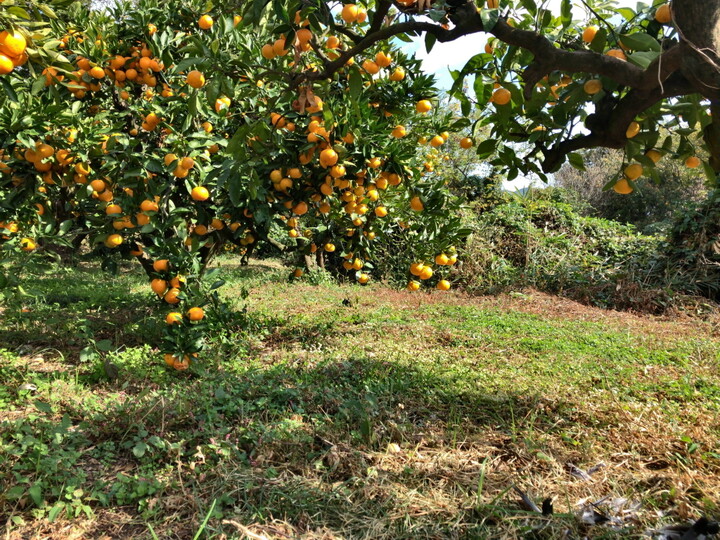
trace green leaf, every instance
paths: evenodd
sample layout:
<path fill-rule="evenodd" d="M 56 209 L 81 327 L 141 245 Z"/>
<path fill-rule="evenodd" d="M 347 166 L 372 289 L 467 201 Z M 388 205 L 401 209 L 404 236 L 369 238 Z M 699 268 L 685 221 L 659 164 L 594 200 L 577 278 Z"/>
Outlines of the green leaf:
<path fill-rule="evenodd" d="M 603 53 L 607 42 L 607 38 L 608 32 L 604 27 L 600 27 L 597 32 L 595 36 L 589 46 L 592 51 L 600 53 Z"/>
<path fill-rule="evenodd" d="M 57 19 L 57 15 L 51 7 L 45 4 L 38 4 L 37 6 L 48 18 L 53 19 Z"/>
<path fill-rule="evenodd" d="M 52 408 L 50 404 L 43 402 L 39 400 L 35 400 L 34 403 L 35 407 L 40 411 L 48 414 L 52 413 Z"/>
<path fill-rule="evenodd" d="M 7 13 L 14 15 L 17 17 L 28 20 L 31 20 L 32 17 L 30 15 L 26 10 L 17 6 L 14 6 L 7 9 Z"/>
<path fill-rule="evenodd" d="M 487 32 L 491 32 L 494 27 L 497 23 L 499 19 L 499 9 L 489 9 L 487 10 L 482 10 L 480 13 L 484 31 Z"/>
<path fill-rule="evenodd" d="M 80 350 L 79 354 L 79 358 L 81 362 L 86 362 L 91 361 L 95 359 L 97 355 L 93 347 L 92 346 L 88 346 Z"/>
<path fill-rule="evenodd" d="M 571 0 L 562 0 L 561 5 L 561 20 L 563 28 L 567 28 L 572 22 L 572 5 Z"/>
<path fill-rule="evenodd" d="M 639 33 L 621 35 L 621 41 L 624 46 L 635 51 L 654 51 L 658 52 L 662 49 L 660 43 L 652 36 L 646 33 L 638 32 Z"/>
<path fill-rule="evenodd" d="M 495 151 L 496 145 L 496 139 L 487 139 L 479 144 L 477 148 L 477 153 L 478 157 L 482 159 L 488 157 Z"/>
<path fill-rule="evenodd" d="M 46 82 L 44 77 L 38 77 L 33 83 L 31 89 L 31 93 L 32 95 L 36 95 L 45 88 L 45 82 Z"/>
<path fill-rule="evenodd" d="M 485 84 L 482 77 L 478 76 L 474 78 L 475 80 L 473 85 L 476 97 L 478 103 L 487 103 L 492 93 L 492 84 Z"/>
<path fill-rule="evenodd" d="M 28 493 L 36 506 L 38 507 L 42 507 L 44 502 L 42 495 L 42 488 L 38 483 L 29 488 Z"/>
<path fill-rule="evenodd" d="M 96 348 L 101 351 L 106 352 L 112 350 L 113 346 L 112 341 L 107 339 L 105 339 L 97 342 L 96 343 Z"/>
<path fill-rule="evenodd" d="M 521 0 L 522 5 L 531 15 L 535 16 L 537 12 L 537 6 L 534 0 Z"/>
<path fill-rule="evenodd" d="M 227 147 L 227 151 L 230 155 L 234 155 L 240 152 L 241 149 L 244 149 L 245 141 L 250 128 L 251 127 L 247 124 L 240 126 L 233 136 L 230 140 Z"/>
<path fill-rule="evenodd" d="M 10 83 L 6 77 L 0 77 L 0 83 L 3 87 L 9 99 L 14 102 L 18 104 L 18 97 L 15 91 Z"/>
<path fill-rule="evenodd" d="M 243 190 L 242 191 L 243 184 L 242 180 L 238 174 L 228 180 L 227 184 L 228 195 L 231 203 L 235 206 L 239 206 L 242 202 L 241 197 Z"/>
<path fill-rule="evenodd" d="M 584 165 L 584 161 L 582 155 L 578 153 L 568 153 L 568 158 L 570 165 L 576 169 L 581 171 L 585 171 L 586 169 Z"/>
<path fill-rule="evenodd" d="M 659 56 L 658 52 L 650 51 L 652 52 L 636 52 L 628 55 L 628 61 L 644 69 L 645 69 Z"/>
<path fill-rule="evenodd" d="M 708 161 L 703 161 L 703 168 L 706 176 L 711 186 L 717 186 L 718 175 L 712 167 Z"/>
<path fill-rule="evenodd" d="M 619 8 L 615 10 L 619 14 L 627 21 L 629 21 L 633 19 L 637 15 L 633 9 L 629 8 Z"/>
<path fill-rule="evenodd" d="M 133 454 L 138 458 L 142 458 L 145 454 L 148 448 L 147 444 L 143 443 L 145 442 L 139 441 L 133 448 Z"/>
<path fill-rule="evenodd" d="M 436 42 L 436 37 L 433 33 L 427 32 L 425 38 L 425 45 L 427 53 L 430 53 L 433 47 Z"/>
<path fill-rule="evenodd" d="M 362 77 L 358 69 L 351 69 L 349 80 L 349 84 L 350 96 L 352 100 L 357 100 L 362 92 L 363 84 Z"/>
<path fill-rule="evenodd" d="M 65 504 L 62 502 L 57 502 L 51 509 L 48 514 L 48 519 L 51 523 L 52 522 L 57 518 L 61 511 L 65 510 Z"/>
<path fill-rule="evenodd" d="M 187 69 L 196 65 L 204 60 L 204 58 L 198 57 L 191 57 L 182 60 L 178 63 L 174 69 L 175 73 L 180 73 L 187 70 Z"/>

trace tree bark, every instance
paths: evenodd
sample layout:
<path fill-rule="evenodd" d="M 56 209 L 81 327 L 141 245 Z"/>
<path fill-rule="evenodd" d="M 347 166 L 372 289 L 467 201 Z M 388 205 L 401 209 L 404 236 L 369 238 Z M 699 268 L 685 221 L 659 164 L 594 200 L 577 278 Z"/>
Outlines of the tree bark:
<path fill-rule="evenodd" d="M 672 5 L 673 18 L 681 38 L 680 46 L 682 53 L 681 71 L 699 93 L 712 100 L 720 100 L 720 0 L 673 0 Z"/>

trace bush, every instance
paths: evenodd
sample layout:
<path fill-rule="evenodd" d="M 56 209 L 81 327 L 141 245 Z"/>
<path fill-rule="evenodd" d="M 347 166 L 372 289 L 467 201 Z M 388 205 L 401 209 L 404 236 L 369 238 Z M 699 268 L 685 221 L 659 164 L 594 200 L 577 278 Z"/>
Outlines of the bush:
<path fill-rule="evenodd" d="M 662 243 L 660 238 L 639 234 L 633 226 L 597 218 L 581 217 L 569 203 L 556 201 L 562 192 L 551 192 L 530 198 L 506 195 L 505 202 L 488 211 L 475 214 L 474 233 L 468 239 L 463 265 L 459 272 L 459 281 L 469 292 L 485 294 L 498 292 L 512 288 L 529 286 L 604 307 L 643 309 L 655 312 L 666 310 L 671 295 L 664 290 L 660 250 Z"/>
<path fill-rule="evenodd" d="M 631 197 L 619 194 L 605 188 L 615 172 L 624 168 L 624 154 L 619 151 L 601 148 L 591 150 L 585 153 L 585 170 L 580 171 L 567 164 L 556 175 L 557 184 L 566 190 L 569 198 L 576 206 L 581 215 L 598 217 L 635 225 L 644 234 L 664 234 L 672 223 L 673 214 L 679 210 L 689 208 L 703 200 L 707 193 L 704 176 L 695 169 L 689 169 L 680 161 L 664 158 L 657 165 L 654 171 L 647 170 L 656 174 L 655 181 L 651 176 L 636 182 L 636 190 Z"/>
<path fill-rule="evenodd" d="M 720 190 L 714 190 L 705 201 L 691 208 L 677 212 L 667 239 L 662 248 L 667 255 L 665 271 L 668 276 L 673 276 L 676 286 L 689 293 L 699 294 L 720 302 Z"/>

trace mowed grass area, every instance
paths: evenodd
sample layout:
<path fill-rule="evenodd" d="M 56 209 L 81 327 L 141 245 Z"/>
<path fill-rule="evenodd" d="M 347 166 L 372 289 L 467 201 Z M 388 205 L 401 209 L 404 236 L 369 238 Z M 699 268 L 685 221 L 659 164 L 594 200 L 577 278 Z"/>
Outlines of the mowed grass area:
<path fill-rule="evenodd" d="M 289 270 L 270 260 L 242 268 L 223 258 L 218 274 L 228 281 L 221 293 L 243 313 L 213 341 L 203 361 L 187 372 L 169 372 L 154 348 L 164 308 L 152 300 L 144 276 L 133 270 L 112 278 L 93 266 L 24 278 L 24 287 L 31 295 L 5 305 L 0 321 L 0 510 L 8 538 L 318 538 L 633 538 L 660 526 L 720 514 L 720 335 L 713 321 L 660 319 L 599 310 L 533 291 L 475 299 L 455 293 L 409 293 L 380 286 L 339 285 L 321 279 L 288 284 Z M 554 514 L 545 516 L 522 507 L 516 486 L 539 506 L 544 498 L 553 498 Z M 91 342 L 111 344 L 113 350 L 81 362 L 80 352 Z M 580 516 L 584 507 L 610 519 L 606 524 L 589 526 Z M 108 377 L 105 361 L 118 371 Z"/>

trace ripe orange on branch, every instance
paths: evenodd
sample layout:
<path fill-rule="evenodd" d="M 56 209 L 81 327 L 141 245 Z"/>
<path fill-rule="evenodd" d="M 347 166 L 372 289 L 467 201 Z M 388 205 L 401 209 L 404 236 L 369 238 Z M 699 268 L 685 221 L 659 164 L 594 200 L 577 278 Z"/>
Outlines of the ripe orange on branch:
<path fill-rule="evenodd" d="M 647 157 L 655 163 L 656 163 L 661 159 L 662 155 L 660 152 L 654 149 L 649 149 L 645 154 L 646 158 Z"/>
<path fill-rule="evenodd" d="M 671 9 L 669 4 L 663 4 L 656 9 L 655 16 L 655 20 L 662 24 L 669 24 L 672 20 L 672 14 Z"/>
<path fill-rule="evenodd" d="M 212 27 L 214 23 L 213 18 L 209 15 L 205 14 L 207 15 L 203 15 L 199 18 L 198 25 L 199 27 L 204 30 L 208 30 Z"/>
<path fill-rule="evenodd" d="M 3 54 L 0 54 L 0 75 L 5 75 L 11 73 L 15 67 L 11 59 L 7 56 Z"/>
<path fill-rule="evenodd" d="M 589 26 L 584 29 L 582 34 L 582 38 L 585 43 L 591 43 L 594 39 L 599 29 L 597 26 Z"/>
<path fill-rule="evenodd" d="M 643 168 L 640 164 L 634 163 L 636 164 L 632 164 L 625 168 L 624 173 L 626 178 L 633 181 L 642 176 L 643 172 Z"/>
<path fill-rule="evenodd" d="M 602 82 L 598 79 L 592 79 L 585 82 L 583 86 L 584 91 L 588 94 L 592 95 L 596 94 L 601 91 L 603 87 Z"/>
<path fill-rule="evenodd" d="M 690 156 L 692 157 L 687 158 L 685 162 L 686 167 L 693 169 L 698 167 L 701 163 L 700 159 L 699 158 L 695 156 Z"/>
<path fill-rule="evenodd" d="M 110 234 L 105 241 L 105 246 L 109 248 L 116 248 L 123 243 L 123 237 L 118 234 Z"/>
<path fill-rule="evenodd" d="M 398 125 L 393 129 L 391 133 L 394 138 L 402 138 L 406 136 L 407 132 L 405 127 L 401 125 Z"/>
<path fill-rule="evenodd" d="M 170 312 L 166 317 L 166 323 L 170 325 L 177 324 L 181 324 L 183 319 L 183 317 L 181 313 L 177 312 Z"/>
<path fill-rule="evenodd" d="M 506 89 L 501 87 L 495 90 L 492 95 L 492 102 L 498 105 L 505 105 L 509 103 L 511 99 L 511 92 Z"/>
<path fill-rule="evenodd" d="M 322 167 L 328 168 L 334 166 L 338 161 L 339 157 L 336 151 L 331 148 L 327 148 L 320 153 L 320 163 Z"/>
<path fill-rule="evenodd" d="M 605 53 L 609 56 L 616 58 L 620 60 L 627 61 L 627 57 L 623 50 L 621 49 L 612 49 Z"/>
<path fill-rule="evenodd" d="M 36 244 L 34 240 L 30 238 L 23 238 L 20 242 L 20 246 L 22 250 L 28 252 L 32 251 L 36 249 Z"/>
<path fill-rule="evenodd" d="M 203 319 L 205 315 L 204 310 L 199 307 L 193 307 L 188 310 L 188 319 L 191 321 L 199 321 Z"/>
<path fill-rule="evenodd" d="M 378 73 L 380 68 L 377 63 L 371 60 L 367 59 L 363 61 L 362 66 L 363 70 L 372 75 L 373 75 Z"/>
<path fill-rule="evenodd" d="M 205 76 L 201 72 L 197 70 L 192 70 L 194 71 L 189 72 L 186 78 L 187 84 L 193 88 L 201 88 L 205 83 Z"/>
<path fill-rule="evenodd" d="M 636 136 L 640 131 L 640 125 L 638 122 L 632 121 L 634 122 L 631 122 L 626 131 L 626 137 L 628 138 L 632 138 Z"/>
<path fill-rule="evenodd" d="M 208 200 L 210 196 L 209 192 L 207 188 L 203 186 L 197 186 L 192 189 L 191 194 L 192 199 L 196 201 L 203 201 Z"/>
<path fill-rule="evenodd" d="M 375 63 L 380 67 L 384 68 L 390 66 L 392 62 L 392 57 L 386 53 L 381 51 L 376 54 L 375 59 Z"/>
<path fill-rule="evenodd" d="M 401 66 L 397 66 L 390 76 L 390 80 L 396 82 L 402 81 L 405 77 L 405 71 Z"/>
<path fill-rule="evenodd" d="M 180 289 L 176 288 L 172 288 L 168 290 L 164 297 L 165 302 L 172 304 L 177 304 L 181 302 L 179 296 L 181 293 Z"/>
<path fill-rule="evenodd" d="M 408 290 L 413 292 L 419 290 L 421 285 L 419 281 L 414 280 L 412 280 L 408 282 L 407 287 Z"/>
<path fill-rule="evenodd" d="M 430 145 L 435 148 L 437 148 L 441 146 L 445 143 L 445 139 L 440 135 L 435 135 L 430 141 Z"/>
<path fill-rule="evenodd" d="M 341 13 L 341 17 L 345 23 L 349 24 L 353 23 L 357 20 L 358 14 L 358 6 L 354 4 L 345 4 L 342 9 Z"/>
<path fill-rule="evenodd" d="M 429 112 L 432 108 L 432 103 L 428 100 L 421 100 L 417 102 L 416 107 L 416 111 L 419 113 L 423 114 Z"/>
<path fill-rule="evenodd" d="M 613 187 L 613 189 L 616 193 L 625 195 L 633 192 L 633 189 L 626 178 L 622 178 L 617 181 Z"/>
<path fill-rule="evenodd" d="M 18 31 L 9 32 L 8 30 L 0 31 L 0 53 L 8 57 L 17 57 L 23 54 L 25 51 L 27 44 L 25 37 Z"/>
<path fill-rule="evenodd" d="M 153 262 L 153 269 L 157 272 L 163 272 L 168 270 L 169 268 L 169 260 L 167 259 L 158 259 Z"/>

